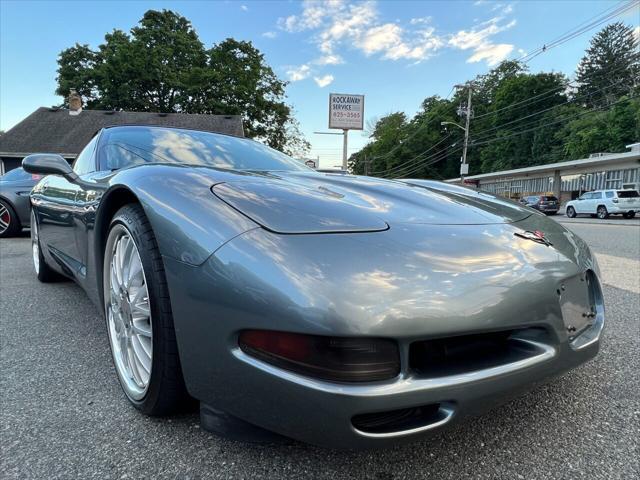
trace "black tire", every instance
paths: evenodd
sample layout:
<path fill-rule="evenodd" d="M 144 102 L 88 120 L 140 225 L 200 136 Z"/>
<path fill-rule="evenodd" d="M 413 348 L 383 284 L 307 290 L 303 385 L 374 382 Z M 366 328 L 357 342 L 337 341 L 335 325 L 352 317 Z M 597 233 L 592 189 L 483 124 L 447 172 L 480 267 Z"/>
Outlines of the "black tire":
<path fill-rule="evenodd" d="M 627 219 L 631 219 L 635 217 L 635 212 L 633 211 L 629 212 L 627 212 L 623 214 L 623 217 Z"/>
<path fill-rule="evenodd" d="M 566 210 L 566 216 L 570 218 L 574 218 L 576 217 L 576 213 L 574 208 L 572 206 L 568 206 Z"/>
<path fill-rule="evenodd" d="M 32 211 L 30 216 L 31 226 L 31 230 L 30 234 L 31 238 L 32 258 L 36 274 L 39 281 L 43 283 L 50 283 L 65 280 L 65 278 L 57 272 L 52 269 L 47 263 L 42 253 L 41 245 L 39 241 L 39 227 L 36 221 L 35 213 Z M 36 254 L 37 256 L 37 264 L 36 261 Z"/>
<path fill-rule="evenodd" d="M 149 383 L 144 397 L 138 400 L 132 398 L 128 393 L 119 374 L 117 375 L 124 393 L 135 408 L 148 415 L 155 416 L 168 415 L 193 405 L 193 401 L 187 394 L 182 374 L 177 345 L 170 301 L 163 263 L 152 228 L 141 206 L 137 204 L 129 204 L 117 211 L 110 224 L 109 233 L 118 225 L 123 225 L 130 234 L 138 249 L 147 285 L 153 334 L 152 339 L 153 351 Z M 108 268 L 106 251 L 103 282 L 108 282 L 107 276 Z M 105 303 L 105 318 L 107 318 L 106 301 Z"/>
<path fill-rule="evenodd" d="M 608 218 L 610 216 L 609 215 L 608 211 L 604 205 L 600 205 L 597 209 L 597 213 L 596 214 L 599 219 L 603 220 Z"/>
<path fill-rule="evenodd" d="M 5 238 L 14 236 L 22 230 L 19 219 L 12 205 L 0 198 L 0 223 L 0 238 Z"/>

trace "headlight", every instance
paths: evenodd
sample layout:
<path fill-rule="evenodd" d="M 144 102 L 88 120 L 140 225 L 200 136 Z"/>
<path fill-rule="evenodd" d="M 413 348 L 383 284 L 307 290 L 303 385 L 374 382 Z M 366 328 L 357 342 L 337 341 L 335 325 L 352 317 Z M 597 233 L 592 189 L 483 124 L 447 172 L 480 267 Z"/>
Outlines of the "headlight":
<path fill-rule="evenodd" d="M 391 379 L 398 375 L 400 371 L 399 351 L 396 342 L 386 339 L 318 336 L 266 330 L 245 330 L 240 333 L 239 346 L 246 354 L 282 368 L 311 377 L 325 380 L 345 382 L 367 382 Z"/>

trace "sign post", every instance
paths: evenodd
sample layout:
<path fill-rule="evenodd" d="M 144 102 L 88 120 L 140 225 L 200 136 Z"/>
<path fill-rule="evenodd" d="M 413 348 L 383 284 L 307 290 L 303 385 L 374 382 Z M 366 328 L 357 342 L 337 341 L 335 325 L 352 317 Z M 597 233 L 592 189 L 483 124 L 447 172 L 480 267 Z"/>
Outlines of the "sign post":
<path fill-rule="evenodd" d="M 362 130 L 364 119 L 364 95 L 339 94 L 331 93 L 329 97 L 329 129 L 343 129 L 343 170 L 347 171 L 348 141 L 348 130 Z"/>

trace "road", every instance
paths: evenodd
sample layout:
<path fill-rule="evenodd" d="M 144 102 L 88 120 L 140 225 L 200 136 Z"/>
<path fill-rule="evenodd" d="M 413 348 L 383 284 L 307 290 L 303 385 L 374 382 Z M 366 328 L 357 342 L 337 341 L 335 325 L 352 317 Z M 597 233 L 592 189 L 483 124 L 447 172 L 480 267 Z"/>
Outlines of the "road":
<path fill-rule="evenodd" d="M 276 446 L 244 444 L 222 439 L 200 430 L 196 413 L 165 419 L 146 418 L 128 405 L 117 382 L 110 359 L 105 329 L 95 310 L 81 290 L 72 283 L 39 284 L 31 270 L 28 238 L 0 240 L 0 314 L 1 478 L 40 479 L 168 478 L 173 479 L 229 478 L 360 478 L 382 480 L 420 478 L 447 479 L 640 479 L 640 290 L 630 279 L 640 279 L 640 227 L 609 222 L 594 224 L 565 224 L 583 237 L 597 254 L 603 271 L 608 326 L 602 351 L 594 361 L 487 414 L 424 441 L 375 452 L 344 452 L 327 450 L 297 443 Z"/>

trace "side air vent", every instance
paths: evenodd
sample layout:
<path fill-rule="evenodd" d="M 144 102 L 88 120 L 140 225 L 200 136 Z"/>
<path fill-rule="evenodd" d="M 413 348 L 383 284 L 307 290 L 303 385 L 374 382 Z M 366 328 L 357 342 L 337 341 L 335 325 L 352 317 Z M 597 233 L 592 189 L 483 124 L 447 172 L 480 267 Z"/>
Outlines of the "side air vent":
<path fill-rule="evenodd" d="M 399 436 L 435 428 L 443 425 L 451 419 L 454 411 L 453 404 L 445 403 L 443 404 L 437 403 L 427 405 L 390 411 L 364 414 L 357 415 L 352 418 L 352 424 L 359 433 L 369 436 Z"/>

